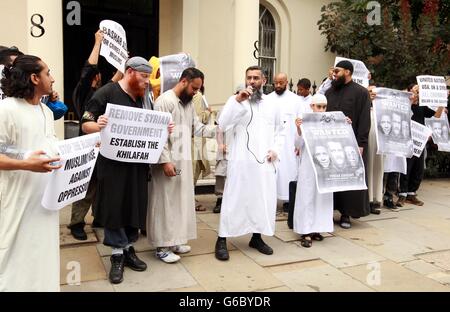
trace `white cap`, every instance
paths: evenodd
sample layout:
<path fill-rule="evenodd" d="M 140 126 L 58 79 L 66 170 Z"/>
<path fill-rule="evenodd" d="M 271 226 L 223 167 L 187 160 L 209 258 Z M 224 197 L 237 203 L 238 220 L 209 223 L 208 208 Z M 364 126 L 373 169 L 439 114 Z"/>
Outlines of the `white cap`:
<path fill-rule="evenodd" d="M 316 93 L 318 94 L 315 94 L 312 98 L 312 104 L 327 104 L 327 98 L 322 94 Z"/>

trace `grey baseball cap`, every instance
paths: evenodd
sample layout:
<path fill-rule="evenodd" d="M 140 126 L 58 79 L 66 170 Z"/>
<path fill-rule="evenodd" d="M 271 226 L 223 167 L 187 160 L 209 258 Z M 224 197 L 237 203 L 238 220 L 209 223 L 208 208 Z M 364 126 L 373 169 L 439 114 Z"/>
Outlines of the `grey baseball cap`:
<path fill-rule="evenodd" d="M 131 68 L 137 71 L 150 74 L 152 72 L 152 68 L 147 60 L 142 57 L 137 56 L 129 59 L 128 60 L 125 65 L 125 68 Z"/>

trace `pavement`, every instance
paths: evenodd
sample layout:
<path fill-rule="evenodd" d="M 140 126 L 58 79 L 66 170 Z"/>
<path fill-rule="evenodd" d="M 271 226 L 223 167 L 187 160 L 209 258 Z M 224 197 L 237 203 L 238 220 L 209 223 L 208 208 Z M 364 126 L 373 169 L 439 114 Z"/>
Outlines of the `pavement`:
<path fill-rule="evenodd" d="M 314 241 L 311 248 L 301 247 L 298 235 L 287 228 L 285 213 L 277 213 L 276 233 L 274 237 L 262 237 L 274 250 L 274 254 L 269 256 L 261 254 L 247 245 L 251 235 L 229 239 L 230 261 L 222 262 L 215 259 L 214 250 L 220 214 L 211 213 L 215 203 L 215 195 L 196 195 L 197 200 L 208 209 L 204 212 L 197 212 L 198 239 L 189 242 L 193 249 L 176 264 L 166 264 L 156 258 L 153 247 L 148 245 L 145 237 L 141 237 L 135 245 L 139 257 L 149 265 L 146 272 L 135 272 L 125 267 L 124 281 L 117 285 L 110 284 L 107 277 L 110 266 L 109 258 L 111 250 L 101 244 L 104 230 L 87 226 L 88 240 L 84 242 L 74 240 L 66 227 L 70 220 L 70 207 L 63 208 L 60 215 L 61 233 L 61 292 L 220 292 L 224 291 L 263 292 L 370 292 L 421 291 L 444 292 L 450 291 L 450 179 L 423 181 L 418 197 L 426 203 L 422 207 L 407 205 L 396 212 L 382 208 L 381 215 L 372 215 L 352 221 L 352 229 L 344 230 L 335 223 L 334 233 L 326 233 L 323 242 Z M 92 217 L 88 217 L 88 223 L 92 223 Z M 340 217 L 336 213 L 335 222 Z"/>

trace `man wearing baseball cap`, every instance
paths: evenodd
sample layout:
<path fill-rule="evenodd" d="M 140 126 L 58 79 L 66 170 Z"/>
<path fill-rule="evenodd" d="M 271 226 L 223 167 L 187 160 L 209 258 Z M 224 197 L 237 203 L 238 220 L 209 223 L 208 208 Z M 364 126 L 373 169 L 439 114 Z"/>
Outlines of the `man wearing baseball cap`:
<path fill-rule="evenodd" d="M 111 283 L 117 284 L 123 281 L 124 265 L 135 271 L 143 271 L 147 270 L 147 265 L 137 257 L 132 243 L 137 241 L 139 234 L 139 228 L 145 228 L 148 193 L 147 182 L 149 165 L 144 163 L 126 163 L 108 159 L 99 154 L 97 162 L 97 168 L 98 190 L 96 199 L 95 218 L 104 228 L 104 244 L 112 248 L 111 265 L 109 276 Z M 91 133 L 98 132 L 107 125 L 108 119 L 104 114 L 108 103 L 138 108 L 143 108 L 145 91 L 149 86 L 149 79 L 152 69 L 147 60 L 141 57 L 132 57 L 126 62 L 125 71 L 123 79 L 116 83 L 109 83 L 98 90 L 89 101 L 82 119 L 82 128 L 84 133 Z"/>

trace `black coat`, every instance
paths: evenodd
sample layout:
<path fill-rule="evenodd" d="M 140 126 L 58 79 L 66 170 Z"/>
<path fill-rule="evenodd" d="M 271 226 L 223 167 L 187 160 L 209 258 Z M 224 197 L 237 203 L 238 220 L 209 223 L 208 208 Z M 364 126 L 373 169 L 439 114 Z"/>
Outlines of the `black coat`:
<path fill-rule="evenodd" d="M 368 138 L 371 124 L 370 115 L 370 111 L 371 103 L 368 91 L 363 87 L 352 81 L 339 89 L 331 88 L 325 94 L 328 102 L 327 107 L 327 111 L 341 111 L 352 120 L 352 127 L 359 147 L 363 147 L 363 160 L 366 172 L 366 185 L 367 183 L 367 168 L 368 146 Z M 342 214 L 354 217 L 358 217 L 367 216 L 370 212 L 368 190 L 355 191 L 334 192 L 334 209 L 339 210 Z"/>

